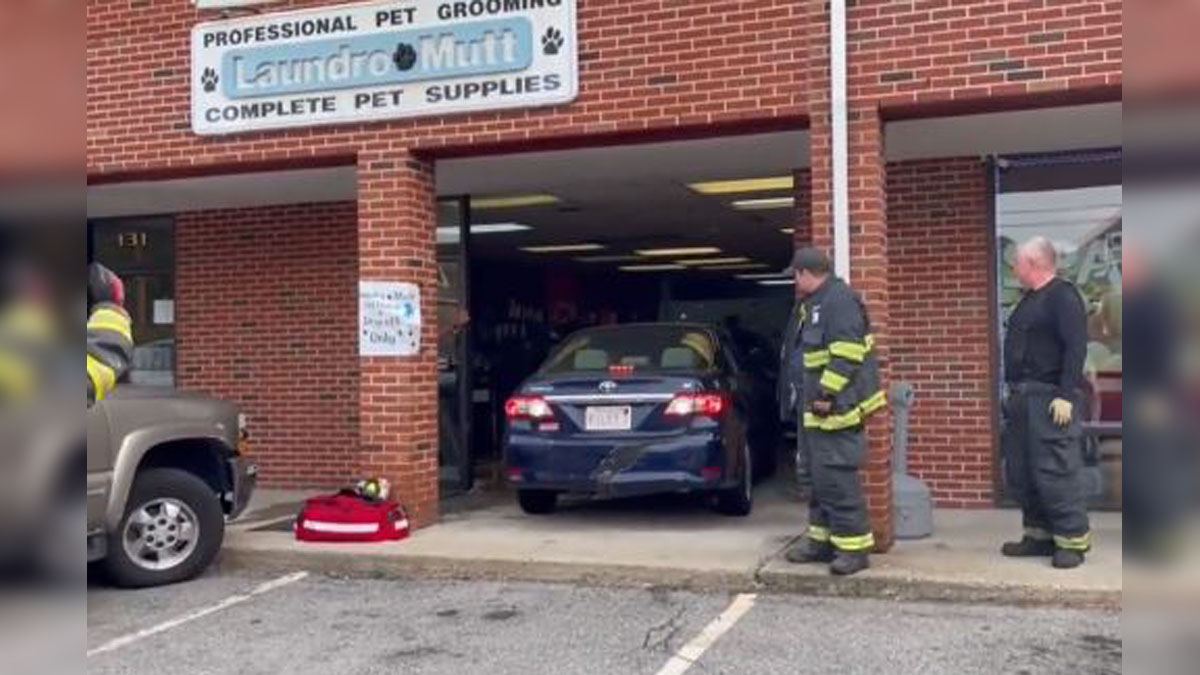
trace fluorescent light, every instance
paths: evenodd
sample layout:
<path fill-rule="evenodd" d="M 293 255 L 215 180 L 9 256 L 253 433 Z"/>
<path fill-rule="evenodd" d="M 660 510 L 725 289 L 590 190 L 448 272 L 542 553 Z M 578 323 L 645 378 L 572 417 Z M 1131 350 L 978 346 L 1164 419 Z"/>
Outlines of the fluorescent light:
<path fill-rule="evenodd" d="M 739 200 L 732 202 L 733 208 L 740 210 L 763 210 L 789 208 L 794 207 L 795 203 L 794 197 L 781 197 L 774 198 Z"/>
<path fill-rule="evenodd" d="M 488 197 L 470 200 L 470 208 L 477 210 L 516 208 L 552 205 L 562 201 L 557 196 L 548 194 L 529 194 L 527 195 L 519 195 Z"/>
<path fill-rule="evenodd" d="M 693 266 L 725 265 L 747 263 L 751 262 L 750 258 L 741 257 L 727 257 L 725 258 L 712 258 L 681 260 L 677 262 L 682 265 Z"/>
<path fill-rule="evenodd" d="M 722 252 L 720 248 L 712 247 L 689 247 L 685 248 L 673 248 L 647 249 L 635 251 L 639 256 L 652 257 L 677 257 L 703 255 L 716 255 Z"/>
<path fill-rule="evenodd" d="M 794 285 L 794 279 L 776 279 L 774 280 L 764 280 L 757 282 L 761 285 L 768 286 L 789 286 Z"/>
<path fill-rule="evenodd" d="M 576 262 L 589 263 L 613 263 L 636 262 L 643 259 L 639 257 L 630 255 L 607 255 L 605 256 L 594 256 L 580 257 L 575 259 Z"/>
<path fill-rule="evenodd" d="M 780 232 L 785 234 L 794 235 L 796 231 L 795 228 L 789 227 L 785 228 L 781 228 Z"/>
<path fill-rule="evenodd" d="M 682 270 L 686 269 L 684 266 L 675 264 L 649 264 L 643 265 L 623 266 L 619 268 L 621 271 L 630 272 L 657 272 Z"/>
<path fill-rule="evenodd" d="M 794 178 L 790 176 L 783 176 L 779 177 L 714 181 L 691 183 L 688 187 L 697 193 L 709 195 L 745 193 L 767 191 L 781 191 L 794 189 Z"/>
<path fill-rule="evenodd" d="M 744 264 L 735 264 L 708 266 L 701 268 L 702 270 L 709 271 L 728 271 L 741 270 L 764 269 L 768 268 L 768 265 L 759 263 L 748 263 Z"/>
<path fill-rule="evenodd" d="M 479 235 L 509 233 L 527 231 L 533 229 L 529 226 L 517 223 L 494 223 L 490 224 L 480 224 L 470 226 L 471 235 Z M 453 226 L 449 227 L 437 227 L 437 244 L 452 244 L 459 243 L 461 239 L 460 228 Z"/>
<path fill-rule="evenodd" d="M 559 245 L 548 245 L 524 247 L 520 250 L 531 253 L 561 253 L 582 252 L 603 250 L 606 248 L 604 245 L 592 243 L 587 243 L 583 244 Z"/>
<path fill-rule="evenodd" d="M 789 280 L 792 276 L 786 274 L 775 272 L 777 273 L 747 274 L 737 275 L 736 278 L 740 280 L 751 280 L 755 281 L 760 280 L 776 280 L 780 281 Z"/>

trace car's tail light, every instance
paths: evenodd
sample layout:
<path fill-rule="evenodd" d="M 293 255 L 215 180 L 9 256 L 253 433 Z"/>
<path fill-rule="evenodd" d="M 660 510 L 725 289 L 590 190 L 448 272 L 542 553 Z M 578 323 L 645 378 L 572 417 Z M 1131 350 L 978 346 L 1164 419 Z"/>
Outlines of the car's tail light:
<path fill-rule="evenodd" d="M 550 406 L 544 398 L 536 397 L 516 396 L 506 401 L 506 415 L 509 420 L 520 420 L 535 421 L 552 419 L 554 414 Z"/>
<path fill-rule="evenodd" d="M 609 374 L 615 377 L 625 377 L 632 376 L 635 372 L 635 366 L 631 365 L 613 365 L 609 367 Z"/>
<path fill-rule="evenodd" d="M 699 416 L 714 418 L 719 418 L 723 416 L 730 406 L 730 399 L 726 394 L 716 393 L 684 393 L 676 396 L 669 404 L 666 410 L 666 415 L 676 417 Z"/>

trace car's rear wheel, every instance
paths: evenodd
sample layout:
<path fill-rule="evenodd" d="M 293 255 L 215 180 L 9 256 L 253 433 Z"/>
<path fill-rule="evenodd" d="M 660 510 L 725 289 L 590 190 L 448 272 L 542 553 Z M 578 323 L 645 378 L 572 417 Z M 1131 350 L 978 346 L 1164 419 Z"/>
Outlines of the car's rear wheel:
<path fill-rule="evenodd" d="M 754 470 L 752 454 L 749 444 L 745 444 L 742 451 L 742 464 L 740 470 L 740 479 L 737 487 L 718 492 L 715 505 L 717 511 L 722 514 L 730 516 L 741 517 L 748 516 L 753 510 L 753 494 Z"/>
<path fill-rule="evenodd" d="M 558 500 L 558 493 L 547 490 L 534 490 L 520 490 L 518 493 L 518 499 L 520 506 L 525 513 L 539 515 L 552 513 L 556 509 Z"/>
<path fill-rule="evenodd" d="M 127 587 L 148 587 L 179 582 L 195 577 L 206 569 L 220 549 L 224 532 L 224 517 L 218 497 L 208 485 L 195 475 L 178 469 L 161 468 L 145 471 L 136 477 L 120 526 L 111 534 L 106 561 L 106 569 L 114 583 Z"/>

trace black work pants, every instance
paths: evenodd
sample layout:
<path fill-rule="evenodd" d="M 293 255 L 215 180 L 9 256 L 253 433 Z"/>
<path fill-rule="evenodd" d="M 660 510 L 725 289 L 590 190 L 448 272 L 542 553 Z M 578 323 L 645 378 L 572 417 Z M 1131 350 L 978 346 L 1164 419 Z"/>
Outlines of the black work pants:
<path fill-rule="evenodd" d="M 1083 464 L 1082 428 L 1079 419 L 1079 405 L 1070 424 L 1064 427 L 1057 425 L 1052 418 L 1049 405 L 1056 395 L 1052 386 L 1016 386 L 1006 400 L 1004 408 L 1005 417 L 1001 440 L 1008 486 L 1021 507 L 1026 534 L 1035 538 L 1054 538 L 1061 547 L 1082 549 L 1086 545 L 1082 541 L 1089 533 L 1085 484 L 1082 472 Z"/>

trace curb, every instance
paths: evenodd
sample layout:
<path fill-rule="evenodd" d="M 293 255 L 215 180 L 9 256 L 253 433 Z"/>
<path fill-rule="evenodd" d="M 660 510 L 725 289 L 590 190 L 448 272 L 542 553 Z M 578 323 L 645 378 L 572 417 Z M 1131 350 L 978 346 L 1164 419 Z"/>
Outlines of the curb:
<path fill-rule="evenodd" d="M 639 588 L 651 587 L 694 592 L 770 593 L 881 600 L 937 602 L 1120 611 L 1123 592 L 977 583 L 963 583 L 910 578 L 861 576 L 845 578 L 771 570 L 767 561 L 756 570 L 741 572 L 631 566 L 615 564 L 562 563 L 531 560 L 469 560 L 430 556 L 403 556 L 362 553 L 252 549 L 226 547 L 213 565 L 216 572 L 279 572 L 303 570 L 335 577 L 376 579 L 468 581 L 512 581 L 586 585 L 600 587 Z"/>

